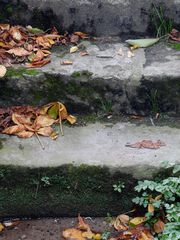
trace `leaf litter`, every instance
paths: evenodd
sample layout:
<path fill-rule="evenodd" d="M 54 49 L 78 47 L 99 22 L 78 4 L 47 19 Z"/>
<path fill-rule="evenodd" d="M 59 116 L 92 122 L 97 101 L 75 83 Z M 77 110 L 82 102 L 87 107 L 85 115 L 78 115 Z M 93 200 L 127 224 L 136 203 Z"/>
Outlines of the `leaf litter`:
<path fill-rule="evenodd" d="M 15 106 L 7 108 L 0 108 L 0 133 L 11 135 L 15 135 L 21 138 L 31 138 L 34 134 L 37 138 L 43 149 L 45 148 L 41 142 L 39 135 L 49 137 L 54 140 L 58 137 L 58 133 L 54 130 L 53 125 L 55 124 L 59 124 L 59 128 L 62 135 L 64 135 L 62 124 L 62 120 L 67 120 L 70 124 L 74 124 L 76 122 L 76 118 L 68 113 L 65 106 L 59 102 L 53 102 L 48 104 L 41 107 L 23 106 Z"/>
<path fill-rule="evenodd" d="M 6 67 L 13 65 L 11 64 L 25 63 L 27 68 L 36 68 L 41 67 L 47 64 L 51 61 L 50 57 L 51 53 L 50 49 L 51 49 L 53 45 L 64 45 L 71 44 L 76 45 L 70 48 L 70 52 L 73 53 L 77 51 L 78 47 L 76 46 L 81 39 L 85 39 L 89 38 L 87 34 L 82 32 L 76 32 L 72 34 L 69 34 L 66 32 L 61 36 L 55 27 L 49 30 L 44 32 L 43 30 L 37 28 L 33 28 L 30 26 L 24 27 L 19 25 L 15 26 L 11 26 L 10 24 L 4 24 L 0 23 L 0 63 Z"/>

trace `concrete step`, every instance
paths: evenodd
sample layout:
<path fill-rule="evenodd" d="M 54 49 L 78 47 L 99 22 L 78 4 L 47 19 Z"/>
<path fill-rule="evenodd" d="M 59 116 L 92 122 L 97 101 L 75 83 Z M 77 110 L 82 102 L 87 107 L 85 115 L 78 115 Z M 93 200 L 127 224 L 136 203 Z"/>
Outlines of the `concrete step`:
<path fill-rule="evenodd" d="M 78 165 L 85 164 L 99 166 L 106 166 L 112 170 L 117 169 L 124 173 L 130 174 L 137 179 L 152 177 L 160 168 L 162 161 L 176 162 L 180 162 L 180 151 L 179 147 L 180 139 L 180 129 L 165 127 L 156 127 L 150 126 L 148 127 L 144 125 L 138 126 L 128 123 L 122 123 L 110 124 L 96 123 L 81 127 L 65 127 L 65 137 L 58 136 L 60 137 L 55 141 L 53 141 L 48 138 L 41 138 L 46 150 L 42 150 L 36 138 L 22 139 L 11 136 L 1 135 L 1 140 L 2 146 L 0 152 L 0 164 L 5 165 L 24 166 L 33 168 L 44 167 L 57 167 L 66 164 L 73 164 Z M 167 145 L 156 150 L 130 148 L 125 146 L 128 143 L 134 143 L 146 139 L 155 141 L 160 140 L 165 141 Z"/>
<path fill-rule="evenodd" d="M 17 216 L 29 216 L 33 217 L 48 216 L 76 216 L 78 211 L 84 215 L 99 216 L 105 215 L 109 212 L 115 215 L 133 208 L 132 199 L 135 195 L 133 189 L 139 179 L 154 179 L 162 177 L 166 174 L 162 167 L 162 161 L 166 161 L 172 163 L 180 164 L 180 151 L 179 147 L 180 139 L 180 129 L 167 127 L 148 127 L 144 125 L 138 126 L 134 124 L 119 122 L 115 124 L 97 122 L 83 127 L 64 127 L 65 137 L 60 137 L 55 141 L 41 137 L 46 150 L 43 150 L 36 138 L 26 139 L 21 139 L 12 136 L 0 135 L 0 179 L 1 183 L 0 190 L 0 217 Z M 132 143 L 146 139 L 156 141 L 159 139 L 164 141 L 167 145 L 155 150 L 149 149 L 138 149 L 126 147 L 125 144 L 129 142 Z M 122 189 L 122 193 L 118 193 L 113 190 L 113 185 L 118 184 L 119 180 L 126 187 Z"/>
<path fill-rule="evenodd" d="M 148 114 L 154 112 L 168 112 L 175 114 L 180 113 L 180 85 L 179 80 L 180 76 L 179 59 L 180 55 L 178 51 L 174 50 L 164 43 L 160 43 L 149 48 L 145 49 L 138 49 L 134 51 L 134 57 L 128 58 L 127 54 L 129 50 L 127 45 L 123 43 L 117 38 L 103 38 L 93 42 L 83 41 L 80 48 L 85 48 L 89 55 L 82 57 L 80 54 L 81 50 L 73 54 L 69 53 L 70 46 L 67 47 L 61 46 L 54 48 L 51 59 L 51 63 L 40 69 L 28 70 L 22 67 L 9 69 L 6 76 L 0 79 L 0 106 L 31 104 L 38 105 L 53 101 L 63 101 L 71 112 L 95 112 L 99 110 L 111 111 L 117 114 L 124 112 L 130 114 Z M 60 65 L 65 60 L 73 61 L 73 65 Z M 118 54 L 120 48 L 123 52 L 124 56 Z"/>
<path fill-rule="evenodd" d="M 178 26 L 180 21 L 180 4 L 179 0 L 148 0 L 144 1 L 140 0 L 48 0 L 44 1 L 40 0 L 20 0 L 22 1 L 13 0 L 7 1 L 3 0 L 0 4 L 2 15 L 2 20 L 10 21 L 16 23 L 24 24 L 28 25 L 28 24 L 47 29 L 50 27 L 55 26 L 60 30 L 77 31 L 85 31 L 98 36 L 121 35 L 130 35 L 135 34 L 141 35 L 148 34 L 152 28 L 151 14 L 154 3 L 157 6 L 163 6 L 166 17 L 173 19 L 175 26 Z"/>

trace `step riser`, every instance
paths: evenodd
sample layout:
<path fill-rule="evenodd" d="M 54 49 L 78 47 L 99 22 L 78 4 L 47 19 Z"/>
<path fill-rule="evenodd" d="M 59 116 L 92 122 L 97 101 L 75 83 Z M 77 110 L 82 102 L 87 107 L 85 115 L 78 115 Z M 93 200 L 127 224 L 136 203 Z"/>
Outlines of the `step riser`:
<path fill-rule="evenodd" d="M 158 7 L 161 3 L 164 7 L 166 16 L 175 20 L 174 21 L 175 25 L 178 25 L 180 21 L 180 2 L 175 0 L 148 0 L 144 1 L 140 0 L 89 0 L 86 1 L 78 0 L 69 1 L 71 0 L 50 0 L 44 1 L 38 0 L 24 0 L 18 1 L 18 6 L 16 5 L 18 0 L 12 0 L 7 3 L 2 1 L 1 6 L 3 15 L 2 20 L 9 21 L 20 24 L 28 24 L 46 29 L 53 26 L 53 25 L 57 27 L 61 30 L 76 31 L 85 31 L 98 36 L 116 35 L 120 35 L 124 34 L 129 35 L 135 34 L 142 35 L 152 32 L 152 27 L 150 13 L 152 9 L 152 4 L 156 4 Z M 28 14 L 24 14 L 25 11 Z"/>
<path fill-rule="evenodd" d="M 0 80 L 0 106 L 25 105 L 23 104 L 40 105 L 54 101 L 61 101 L 67 105 L 68 109 L 72 112 L 82 113 L 83 112 L 98 112 L 96 111 L 112 112 L 116 114 L 123 112 L 129 114 L 137 113 L 138 114 L 147 114 L 159 112 L 162 112 L 178 114 L 180 110 L 180 86 L 178 77 L 170 77 L 162 80 L 158 77 L 150 80 L 144 77 L 140 81 L 140 85 L 136 86 L 136 83 L 132 84 L 128 84 L 128 81 L 121 81 L 115 78 L 105 80 L 98 78 L 93 78 L 90 73 L 80 72 L 79 71 L 78 76 L 73 76 L 69 77 L 61 75 L 45 74 L 41 73 L 32 78 L 25 74 L 20 77 L 7 77 Z"/>

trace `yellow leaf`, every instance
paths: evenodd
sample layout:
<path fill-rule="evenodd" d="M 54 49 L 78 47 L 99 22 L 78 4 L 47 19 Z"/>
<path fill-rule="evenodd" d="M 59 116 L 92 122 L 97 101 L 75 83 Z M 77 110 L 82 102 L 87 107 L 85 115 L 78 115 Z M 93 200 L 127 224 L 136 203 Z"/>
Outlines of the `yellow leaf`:
<path fill-rule="evenodd" d="M 86 239 L 82 236 L 82 232 L 81 231 L 74 228 L 70 228 L 65 230 L 64 230 L 62 234 L 62 236 L 66 239 L 83 240 L 84 240 Z"/>
<path fill-rule="evenodd" d="M 93 238 L 95 234 L 93 233 L 89 230 L 90 231 L 84 232 L 82 233 L 82 237 L 86 238 L 91 239 Z"/>
<path fill-rule="evenodd" d="M 154 206 L 152 204 L 148 204 L 148 212 L 150 213 L 154 213 Z"/>
<path fill-rule="evenodd" d="M 70 114 L 67 118 L 67 119 L 70 123 L 71 124 L 77 123 L 75 122 L 77 121 L 76 117 L 75 117 L 71 115 Z"/>
<path fill-rule="evenodd" d="M 157 201 L 161 199 L 162 197 L 161 193 L 160 195 L 156 196 L 155 199 Z"/>
<path fill-rule="evenodd" d="M 4 226 L 0 223 L 0 231 L 1 233 L 4 229 Z"/>
<path fill-rule="evenodd" d="M 134 219 L 130 220 L 130 224 L 137 225 L 138 225 L 146 221 L 146 217 L 135 217 L 137 218 L 132 218 Z"/>
<path fill-rule="evenodd" d="M 93 238 L 93 239 L 97 240 L 101 240 L 102 238 L 101 234 L 98 233 L 94 235 Z"/>
<path fill-rule="evenodd" d="M 70 53 L 74 53 L 77 52 L 78 48 L 79 47 L 75 46 L 70 48 Z"/>

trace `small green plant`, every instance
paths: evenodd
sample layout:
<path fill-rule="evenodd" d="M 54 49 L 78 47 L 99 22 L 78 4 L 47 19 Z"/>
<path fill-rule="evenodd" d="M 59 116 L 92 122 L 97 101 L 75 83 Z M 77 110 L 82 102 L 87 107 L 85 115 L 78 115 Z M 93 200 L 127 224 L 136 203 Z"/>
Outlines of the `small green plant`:
<path fill-rule="evenodd" d="M 125 187 L 124 183 L 120 181 L 118 181 L 118 183 L 113 185 L 114 191 L 116 191 L 120 193 L 122 192 L 122 191 Z"/>
<path fill-rule="evenodd" d="M 154 3 L 153 6 L 151 15 L 152 23 L 155 28 L 156 33 L 156 37 L 161 37 L 169 34 L 171 31 L 173 27 L 173 21 L 172 19 L 168 19 L 165 15 L 164 8 L 161 6 L 156 6 Z"/>
<path fill-rule="evenodd" d="M 101 239 L 104 240 L 108 240 L 111 234 L 109 231 L 104 231 L 102 234 Z"/>
<path fill-rule="evenodd" d="M 46 176 L 44 176 L 41 178 L 41 182 L 43 183 L 43 186 L 47 186 L 51 185 L 50 180 L 50 178 Z"/>
<path fill-rule="evenodd" d="M 151 109 L 151 113 L 153 116 L 158 113 L 160 112 L 159 103 L 158 98 L 159 100 L 159 93 L 157 89 L 153 89 L 150 91 L 151 92 L 147 94 L 149 102 L 150 102 Z"/>
<path fill-rule="evenodd" d="M 152 228 L 156 222 L 160 219 L 165 223 L 165 228 L 163 232 L 159 234 L 156 239 L 161 240 L 177 240 L 179 239 L 180 219 L 180 202 L 178 202 L 180 198 L 180 178 L 173 176 L 173 174 L 177 174 L 180 169 L 180 165 L 175 165 L 174 170 L 173 168 L 172 176 L 162 180 L 156 181 L 148 181 L 150 180 L 139 181 L 137 186 L 135 187 L 135 191 L 141 195 L 133 199 L 133 202 L 140 206 L 145 207 L 143 208 L 148 208 L 148 212 L 146 214 L 147 222 Z M 168 168 L 172 166 L 167 166 Z"/>
<path fill-rule="evenodd" d="M 108 101 L 104 100 L 104 102 L 101 98 L 100 100 L 101 106 L 101 110 L 106 114 L 112 113 L 112 105 L 113 107 L 112 101 Z"/>

